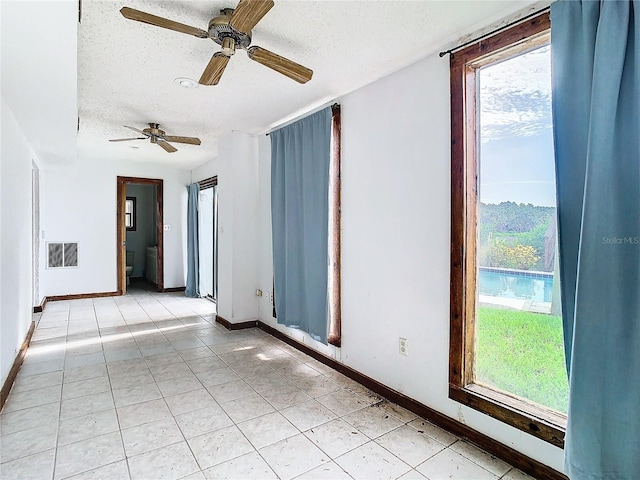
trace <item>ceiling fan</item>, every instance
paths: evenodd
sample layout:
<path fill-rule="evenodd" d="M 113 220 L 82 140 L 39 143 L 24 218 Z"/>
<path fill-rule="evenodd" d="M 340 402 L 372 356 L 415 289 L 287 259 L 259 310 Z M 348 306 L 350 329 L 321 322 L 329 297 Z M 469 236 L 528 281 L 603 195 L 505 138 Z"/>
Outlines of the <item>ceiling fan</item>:
<path fill-rule="evenodd" d="M 111 142 L 116 142 L 136 140 L 143 140 L 150 139 L 150 142 L 159 145 L 168 153 L 172 153 L 177 151 L 177 149 L 167 142 L 182 143 L 196 145 L 202 144 L 199 138 L 178 136 L 167 136 L 164 131 L 160 129 L 158 123 L 149 123 L 149 127 L 142 130 L 126 125 L 124 127 L 132 130 L 144 136 L 141 137 L 116 139 L 108 140 Z"/>
<path fill-rule="evenodd" d="M 246 50 L 249 58 L 278 72 L 300 83 L 305 83 L 311 79 L 313 71 L 288 59 L 258 46 L 251 46 L 251 31 L 274 5 L 273 0 L 240 0 L 236 8 L 225 8 L 220 11 L 220 15 L 210 21 L 207 31 L 127 7 L 123 7 L 120 11 L 125 18 L 149 24 L 206 39 L 210 39 L 222 46 L 221 51 L 214 53 L 198 82 L 203 85 L 217 85 L 231 56 L 235 53 L 236 47 Z"/>

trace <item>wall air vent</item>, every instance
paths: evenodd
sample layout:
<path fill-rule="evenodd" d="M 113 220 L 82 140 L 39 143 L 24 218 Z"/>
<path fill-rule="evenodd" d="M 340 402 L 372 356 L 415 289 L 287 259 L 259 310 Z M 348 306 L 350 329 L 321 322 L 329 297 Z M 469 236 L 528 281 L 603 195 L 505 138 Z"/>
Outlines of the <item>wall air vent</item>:
<path fill-rule="evenodd" d="M 47 268 L 63 268 L 78 267 L 78 244 L 74 242 L 49 242 L 47 245 Z"/>

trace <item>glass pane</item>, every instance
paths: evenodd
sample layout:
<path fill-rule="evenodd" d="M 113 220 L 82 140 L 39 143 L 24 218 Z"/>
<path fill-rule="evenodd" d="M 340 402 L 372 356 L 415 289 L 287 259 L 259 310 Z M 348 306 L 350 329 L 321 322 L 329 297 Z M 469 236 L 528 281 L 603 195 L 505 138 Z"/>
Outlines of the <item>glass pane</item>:
<path fill-rule="evenodd" d="M 64 267 L 78 266 L 78 243 L 64 243 Z"/>
<path fill-rule="evenodd" d="M 567 412 L 568 388 L 564 357 L 557 256 L 556 205 L 551 99 L 550 47 L 546 46 L 483 68 L 479 71 L 480 105 L 479 109 L 480 139 L 477 299 L 478 307 L 476 327 L 476 381 L 546 406 L 563 413 Z"/>
<path fill-rule="evenodd" d="M 131 200 L 126 200 L 125 205 L 125 212 L 129 214 L 132 213 L 133 209 L 133 201 Z"/>
<path fill-rule="evenodd" d="M 199 263 L 200 294 L 204 297 L 209 296 L 214 298 L 214 226 L 215 222 L 214 203 L 214 188 L 208 188 L 200 191 L 198 209 L 199 216 L 198 223 Z"/>
<path fill-rule="evenodd" d="M 126 213 L 125 216 L 125 224 L 127 228 L 132 227 L 132 214 L 130 213 Z"/>
<path fill-rule="evenodd" d="M 48 268 L 57 268 L 63 266 L 63 243 L 48 243 Z"/>

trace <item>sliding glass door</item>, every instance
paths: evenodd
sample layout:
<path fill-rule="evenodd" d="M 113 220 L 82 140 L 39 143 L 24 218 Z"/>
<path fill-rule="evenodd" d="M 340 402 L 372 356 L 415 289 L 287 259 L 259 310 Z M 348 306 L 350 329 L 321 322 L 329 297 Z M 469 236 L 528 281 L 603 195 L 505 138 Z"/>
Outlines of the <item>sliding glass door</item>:
<path fill-rule="evenodd" d="M 210 298 L 215 301 L 217 297 L 217 184 L 207 184 L 204 188 L 201 184 L 199 203 L 199 252 L 200 274 L 200 293 L 202 297 Z"/>

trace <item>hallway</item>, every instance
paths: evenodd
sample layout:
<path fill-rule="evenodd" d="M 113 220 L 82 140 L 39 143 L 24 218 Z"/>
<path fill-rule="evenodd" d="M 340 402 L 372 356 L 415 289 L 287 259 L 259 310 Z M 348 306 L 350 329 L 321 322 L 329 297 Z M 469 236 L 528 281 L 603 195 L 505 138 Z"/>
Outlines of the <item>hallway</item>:
<path fill-rule="evenodd" d="M 1 475 L 2 479 L 154 479 L 325 478 L 329 479 L 430 478 L 526 480 L 530 477 L 403 409 L 259 329 L 228 331 L 215 322 L 215 304 L 207 300 L 185 298 L 183 293 L 160 294 L 134 286 L 126 296 L 50 302 L 41 315 L 27 356 L 1 415 Z"/>

